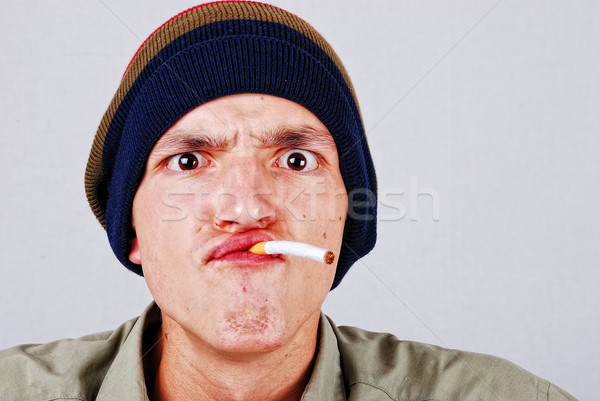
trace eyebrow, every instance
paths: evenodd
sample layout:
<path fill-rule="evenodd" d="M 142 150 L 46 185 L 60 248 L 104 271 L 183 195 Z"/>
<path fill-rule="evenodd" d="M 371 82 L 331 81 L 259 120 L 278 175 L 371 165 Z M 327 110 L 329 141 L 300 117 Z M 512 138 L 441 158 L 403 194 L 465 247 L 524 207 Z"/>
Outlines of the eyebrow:
<path fill-rule="evenodd" d="M 336 146 L 332 136 L 327 132 L 323 132 L 308 126 L 303 126 L 296 129 L 284 128 L 269 132 L 262 136 L 251 135 L 261 142 L 263 147 L 296 147 L 300 148 L 312 145 L 321 146 Z"/>
<path fill-rule="evenodd" d="M 237 133 L 232 140 L 223 136 L 222 137 L 203 130 L 195 132 L 179 132 L 175 131 L 166 135 L 159 139 L 153 151 L 157 156 L 161 157 L 175 152 L 180 153 L 188 151 L 200 150 L 213 151 L 225 151 L 231 149 L 237 141 Z M 261 147 L 295 147 L 299 148 L 315 146 L 320 147 L 336 147 L 335 143 L 328 131 L 324 132 L 316 129 L 310 126 L 302 126 L 300 127 L 284 127 L 258 135 L 251 132 L 250 136 L 258 140 Z"/>
<path fill-rule="evenodd" d="M 224 137 L 218 137 L 203 131 L 198 131 L 200 132 L 188 133 L 189 132 L 177 134 L 175 131 L 173 134 L 168 134 L 159 139 L 155 147 L 154 151 L 161 155 L 166 154 L 177 153 L 196 150 L 226 150 L 233 145 Z"/>

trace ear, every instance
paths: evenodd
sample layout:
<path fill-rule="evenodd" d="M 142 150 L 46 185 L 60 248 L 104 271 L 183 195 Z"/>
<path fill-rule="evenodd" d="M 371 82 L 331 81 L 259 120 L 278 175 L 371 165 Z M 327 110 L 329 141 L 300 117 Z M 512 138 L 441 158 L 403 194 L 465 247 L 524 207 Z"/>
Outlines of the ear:
<path fill-rule="evenodd" d="M 129 240 L 129 249 L 130 247 L 129 255 L 129 259 L 132 263 L 136 264 L 141 265 L 141 256 L 139 246 L 139 244 L 136 236 L 135 236 Z"/>

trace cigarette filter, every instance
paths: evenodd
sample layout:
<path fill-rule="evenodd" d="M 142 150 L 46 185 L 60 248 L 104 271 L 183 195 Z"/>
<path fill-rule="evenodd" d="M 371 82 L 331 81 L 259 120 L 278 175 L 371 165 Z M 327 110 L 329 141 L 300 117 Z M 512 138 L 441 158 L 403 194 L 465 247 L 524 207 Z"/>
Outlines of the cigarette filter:
<path fill-rule="evenodd" d="M 303 257 L 331 265 L 335 260 L 335 255 L 332 251 L 324 249 L 308 244 L 290 241 L 270 241 L 268 242 L 260 242 L 251 247 L 248 251 L 255 254 L 264 255 L 283 254 Z"/>

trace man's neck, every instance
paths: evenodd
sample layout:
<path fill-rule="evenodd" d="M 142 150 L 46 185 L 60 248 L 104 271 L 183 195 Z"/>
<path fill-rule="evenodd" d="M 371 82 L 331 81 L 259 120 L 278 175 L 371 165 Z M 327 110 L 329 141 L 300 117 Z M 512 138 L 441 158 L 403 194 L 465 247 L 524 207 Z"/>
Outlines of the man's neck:
<path fill-rule="evenodd" d="M 150 401 L 197 400 L 259 400 L 263 401 L 276 400 L 300 400 L 311 374 L 316 354 L 318 322 L 318 318 L 315 322 L 308 322 L 305 332 L 298 335 L 289 343 L 273 351 L 242 355 L 223 354 L 191 343 L 174 338 L 177 331 L 164 326 L 158 335 L 160 339 L 157 346 L 150 353 L 148 361 L 159 365 L 153 380 L 147 375 L 148 394 Z"/>

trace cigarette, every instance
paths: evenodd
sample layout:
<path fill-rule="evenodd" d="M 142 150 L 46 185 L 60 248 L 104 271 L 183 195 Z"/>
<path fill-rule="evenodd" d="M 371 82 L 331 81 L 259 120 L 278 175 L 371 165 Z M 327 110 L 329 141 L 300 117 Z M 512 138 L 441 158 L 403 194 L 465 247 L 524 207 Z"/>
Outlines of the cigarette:
<path fill-rule="evenodd" d="M 334 252 L 311 245 L 303 243 L 290 241 L 270 241 L 268 242 L 260 242 L 252 246 L 249 250 L 249 252 L 260 255 L 264 255 L 283 254 L 297 256 L 307 258 L 330 265 L 335 261 L 335 256 Z"/>

